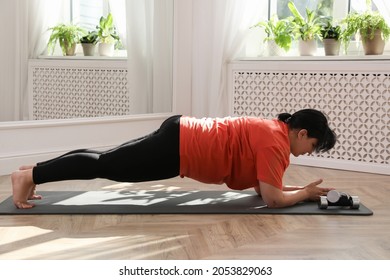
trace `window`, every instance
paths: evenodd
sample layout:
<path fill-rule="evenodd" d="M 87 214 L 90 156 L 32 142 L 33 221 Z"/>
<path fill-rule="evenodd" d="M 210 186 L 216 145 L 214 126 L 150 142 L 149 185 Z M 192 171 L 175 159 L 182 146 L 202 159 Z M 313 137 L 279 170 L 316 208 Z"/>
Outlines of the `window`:
<path fill-rule="evenodd" d="M 354 12 L 352 11 L 361 12 L 366 9 L 366 4 L 367 0 L 303 0 L 292 0 L 301 14 L 305 14 L 305 9 L 308 8 L 312 10 L 317 10 L 320 16 L 331 16 L 336 19 L 340 19 L 346 16 L 347 12 Z M 288 8 L 287 3 L 291 0 L 269 0 L 269 16 L 272 16 L 273 14 L 277 14 L 279 18 L 285 18 L 291 14 Z M 372 10 L 378 10 L 378 6 L 385 0 L 372 0 L 371 6 Z"/>
<path fill-rule="evenodd" d="M 365 11 L 367 7 L 367 3 L 371 2 L 371 9 L 374 11 L 380 11 L 385 20 L 390 24 L 390 5 L 388 1 L 384 0 L 302 0 L 264 0 L 264 2 L 268 4 L 268 10 L 263 13 L 262 20 L 269 19 L 275 15 L 280 19 L 286 18 L 292 15 L 288 7 L 288 3 L 292 1 L 295 5 L 300 13 L 304 16 L 306 15 L 306 8 L 317 11 L 318 15 L 330 17 L 337 23 L 346 17 L 349 12 L 361 12 Z M 258 38 L 256 42 L 257 47 L 253 45 L 254 39 L 256 35 L 253 35 L 253 38 L 249 39 L 245 47 L 246 56 L 252 57 L 255 56 L 270 56 L 277 55 L 270 51 L 265 44 L 258 45 Z M 359 55 L 363 53 L 363 48 L 359 39 L 354 43 L 350 43 L 348 50 L 348 55 Z M 288 55 L 297 56 L 298 54 L 298 44 L 296 40 L 292 45 Z M 318 42 L 318 49 L 317 54 L 321 56 L 323 55 L 323 46 L 322 42 Z M 385 54 L 390 54 L 390 44 L 387 42 L 385 49 Z M 262 36 L 266 36 L 265 31 L 259 38 L 264 38 Z M 341 53 L 343 53 L 344 49 L 341 49 Z"/>
<path fill-rule="evenodd" d="M 124 6 L 124 1 L 114 0 L 116 1 L 104 0 L 69 0 L 70 6 L 69 18 L 72 23 L 77 25 L 83 28 L 88 31 L 96 30 L 96 28 L 99 24 L 100 19 L 102 16 L 106 17 L 109 13 L 113 14 L 116 31 L 119 35 L 121 39 L 121 43 L 117 44 L 116 47 L 117 50 L 114 55 L 115 56 L 127 57 L 127 54 L 123 44 L 126 39 L 126 14 Z M 77 49 L 77 53 L 81 53 L 81 49 L 80 47 Z"/>
<path fill-rule="evenodd" d="M 308 1 L 310 0 L 303 1 L 299 1 L 295 0 L 294 3 L 301 14 L 304 15 L 305 13 L 305 9 L 307 8 L 311 10 L 317 10 L 320 16 L 328 16 L 333 15 L 334 0 L 320 0 Z M 271 0 L 271 2 L 276 2 L 273 4 L 271 4 L 271 7 L 277 6 L 273 9 L 273 14 L 277 14 L 280 19 L 285 18 L 291 15 L 290 11 L 287 4 L 291 0 Z"/>
<path fill-rule="evenodd" d="M 79 25 L 87 30 L 94 30 L 98 24 L 101 16 L 106 16 L 110 12 L 108 0 L 98 0 L 100 1 L 92 0 L 71 0 L 71 13 L 70 17 L 72 22 Z"/>

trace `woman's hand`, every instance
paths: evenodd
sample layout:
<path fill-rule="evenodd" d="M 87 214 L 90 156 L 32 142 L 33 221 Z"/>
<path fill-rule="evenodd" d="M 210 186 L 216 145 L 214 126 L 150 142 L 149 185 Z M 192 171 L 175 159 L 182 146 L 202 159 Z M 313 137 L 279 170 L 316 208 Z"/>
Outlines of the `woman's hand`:
<path fill-rule="evenodd" d="M 334 190 L 334 188 L 323 188 L 319 186 L 323 181 L 324 180 L 320 179 L 318 180 L 313 182 L 305 186 L 304 189 L 307 192 L 308 196 L 308 200 L 313 201 L 318 201 L 320 198 L 320 196 L 326 196 L 327 194 L 330 190 Z"/>

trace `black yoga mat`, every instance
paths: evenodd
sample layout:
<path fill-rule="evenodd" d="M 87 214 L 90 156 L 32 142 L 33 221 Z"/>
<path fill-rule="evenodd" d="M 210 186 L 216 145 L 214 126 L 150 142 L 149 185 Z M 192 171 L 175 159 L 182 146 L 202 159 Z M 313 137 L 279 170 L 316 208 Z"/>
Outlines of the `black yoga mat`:
<path fill-rule="evenodd" d="M 280 209 L 270 209 L 266 207 L 264 202 L 253 192 L 241 191 L 140 191 L 118 190 L 114 191 L 61 191 L 39 192 L 43 195 L 43 199 L 34 201 L 36 205 L 33 209 L 18 209 L 13 205 L 12 196 L 0 203 L 0 215 L 54 214 L 298 214 L 321 215 L 371 215 L 374 213 L 369 209 L 361 204 L 359 209 L 353 209 L 337 207 L 330 207 L 324 210 L 318 208 L 317 202 L 307 202 L 298 204 L 294 206 Z"/>

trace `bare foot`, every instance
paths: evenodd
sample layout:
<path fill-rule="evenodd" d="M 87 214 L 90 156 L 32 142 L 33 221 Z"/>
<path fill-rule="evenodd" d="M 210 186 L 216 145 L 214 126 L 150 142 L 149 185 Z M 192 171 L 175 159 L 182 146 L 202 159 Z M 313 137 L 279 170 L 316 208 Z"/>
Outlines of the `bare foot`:
<path fill-rule="evenodd" d="M 36 186 L 37 185 L 33 184 L 33 188 L 31 190 L 30 194 L 28 198 L 30 200 L 40 200 L 42 199 L 42 195 L 38 195 L 36 192 Z"/>
<path fill-rule="evenodd" d="M 36 194 L 36 185 L 34 184 L 33 183 L 33 187 L 28 198 L 30 200 L 38 200 L 42 199 L 42 196 Z M 33 169 L 36 165 L 24 165 L 20 167 L 19 168 L 20 172 L 21 171 Z"/>
<path fill-rule="evenodd" d="M 35 205 L 27 201 L 32 194 L 34 195 L 35 191 L 34 188 L 35 186 L 32 179 L 32 169 L 26 170 L 21 170 L 13 172 L 11 176 L 12 183 L 13 197 L 13 201 L 16 207 L 22 209 L 26 209 L 34 207 Z"/>
<path fill-rule="evenodd" d="M 34 165 L 24 165 L 20 167 L 19 166 L 19 170 L 27 170 L 32 169 L 36 166 Z"/>

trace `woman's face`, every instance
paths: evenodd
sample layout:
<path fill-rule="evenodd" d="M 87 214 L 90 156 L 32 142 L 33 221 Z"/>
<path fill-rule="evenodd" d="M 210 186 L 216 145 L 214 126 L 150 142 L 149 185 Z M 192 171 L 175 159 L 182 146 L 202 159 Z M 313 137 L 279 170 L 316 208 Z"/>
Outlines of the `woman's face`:
<path fill-rule="evenodd" d="M 299 130 L 295 130 L 291 131 L 289 135 L 290 139 L 290 149 L 292 154 L 296 157 L 300 156 L 301 155 L 309 154 L 313 153 L 318 143 L 318 139 L 314 138 L 308 137 L 308 133 L 306 129 L 303 129 Z"/>

